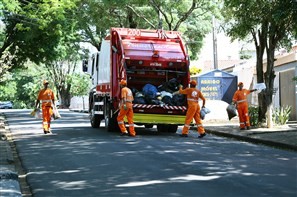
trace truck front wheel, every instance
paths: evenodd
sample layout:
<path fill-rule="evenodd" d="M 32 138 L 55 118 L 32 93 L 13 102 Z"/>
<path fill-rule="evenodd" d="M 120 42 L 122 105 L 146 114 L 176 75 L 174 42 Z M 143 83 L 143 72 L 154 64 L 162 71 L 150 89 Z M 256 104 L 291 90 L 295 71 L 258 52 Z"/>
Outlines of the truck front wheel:
<path fill-rule="evenodd" d="M 99 128 L 100 126 L 101 120 L 100 116 L 93 113 L 93 109 L 90 115 L 90 119 L 91 125 L 93 128 Z"/>

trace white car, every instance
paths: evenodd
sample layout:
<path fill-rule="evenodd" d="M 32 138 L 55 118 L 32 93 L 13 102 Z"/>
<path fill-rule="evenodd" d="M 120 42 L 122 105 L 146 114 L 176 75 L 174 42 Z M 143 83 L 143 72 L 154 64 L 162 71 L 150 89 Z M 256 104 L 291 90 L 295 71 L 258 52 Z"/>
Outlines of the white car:
<path fill-rule="evenodd" d="M 10 101 L 0 101 L 0 109 L 12 109 L 13 107 L 13 103 Z"/>

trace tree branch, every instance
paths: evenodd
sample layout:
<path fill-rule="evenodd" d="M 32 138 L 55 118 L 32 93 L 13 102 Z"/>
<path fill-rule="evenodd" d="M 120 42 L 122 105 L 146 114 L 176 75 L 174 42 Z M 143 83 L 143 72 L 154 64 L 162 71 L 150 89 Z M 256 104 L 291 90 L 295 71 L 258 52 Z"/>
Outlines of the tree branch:
<path fill-rule="evenodd" d="M 134 14 L 140 18 L 142 18 L 144 20 L 154 29 L 156 28 L 155 25 L 154 25 L 146 18 L 142 15 L 138 14 L 134 8 L 129 5 L 126 5 L 126 7 L 130 9 Z"/>

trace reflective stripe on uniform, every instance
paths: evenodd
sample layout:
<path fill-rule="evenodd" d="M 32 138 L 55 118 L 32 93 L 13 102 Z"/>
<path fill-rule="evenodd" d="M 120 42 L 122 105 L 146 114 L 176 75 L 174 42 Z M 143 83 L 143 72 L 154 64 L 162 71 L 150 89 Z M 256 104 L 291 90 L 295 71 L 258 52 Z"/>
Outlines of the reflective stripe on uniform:
<path fill-rule="evenodd" d="M 202 127 L 204 125 L 200 124 L 197 124 L 197 127 Z"/>
<path fill-rule="evenodd" d="M 186 127 L 190 127 L 190 125 L 185 124 L 184 126 Z"/>
<path fill-rule="evenodd" d="M 125 122 L 122 121 L 118 122 L 118 124 L 125 124 L 123 123 Z"/>
<path fill-rule="evenodd" d="M 247 102 L 246 101 L 246 99 L 242 100 L 237 101 L 237 103 Z"/>
<path fill-rule="evenodd" d="M 134 124 L 129 124 L 129 127 L 134 127 Z"/>
<path fill-rule="evenodd" d="M 193 99 L 189 98 L 186 100 L 191 101 L 198 102 L 198 100 L 197 99 Z"/>
<path fill-rule="evenodd" d="M 53 100 L 42 100 L 43 104 L 45 102 L 51 102 Z"/>

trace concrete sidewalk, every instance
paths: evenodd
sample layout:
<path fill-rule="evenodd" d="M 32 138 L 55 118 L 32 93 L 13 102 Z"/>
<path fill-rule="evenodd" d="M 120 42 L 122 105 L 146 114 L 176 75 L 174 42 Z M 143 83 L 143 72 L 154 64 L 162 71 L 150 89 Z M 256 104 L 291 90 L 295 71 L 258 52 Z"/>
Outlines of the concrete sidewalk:
<path fill-rule="evenodd" d="M 237 121 L 204 121 L 204 126 L 207 133 L 220 136 L 232 138 L 239 140 L 255 143 L 259 143 L 275 147 L 276 148 L 286 149 L 288 150 L 297 151 L 297 122 L 292 122 L 287 124 L 283 126 L 277 126 L 272 129 L 264 128 L 257 128 L 249 130 L 239 130 L 239 127 Z M 20 167 L 16 158 L 13 154 L 14 143 L 9 130 L 5 122 L 5 118 L 4 114 L 0 114 L 0 133 L 1 137 L 0 144 L 0 196 L 7 197 L 11 196 L 15 197 L 22 196 L 30 196 L 29 188 L 20 185 L 24 185 L 26 184 L 20 184 L 20 182 L 25 180 L 19 179 L 20 175 L 18 171 Z M 193 126 L 192 131 L 197 130 Z M 211 136 L 205 136 L 208 138 Z"/>
<path fill-rule="evenodd" d="M 258 143 L 266 145 L 276 147 L 274 148 L 286 149 L 290 150 L 297 151 L 297 122 L 289 122 L 285 125 L 279 126 L 274 126 L 274 128 L 252 128 L 252 126 L 250 130 L 239 130 L 239 124 L 230 123 L 226 121 L 227 122 L 222 122 L 218 124 L 212 123 L 205 123 L 204 125 L 206 132 L 212 134 L 225 137 L 233 138 L 239 140 L 255 143 Z"/>

